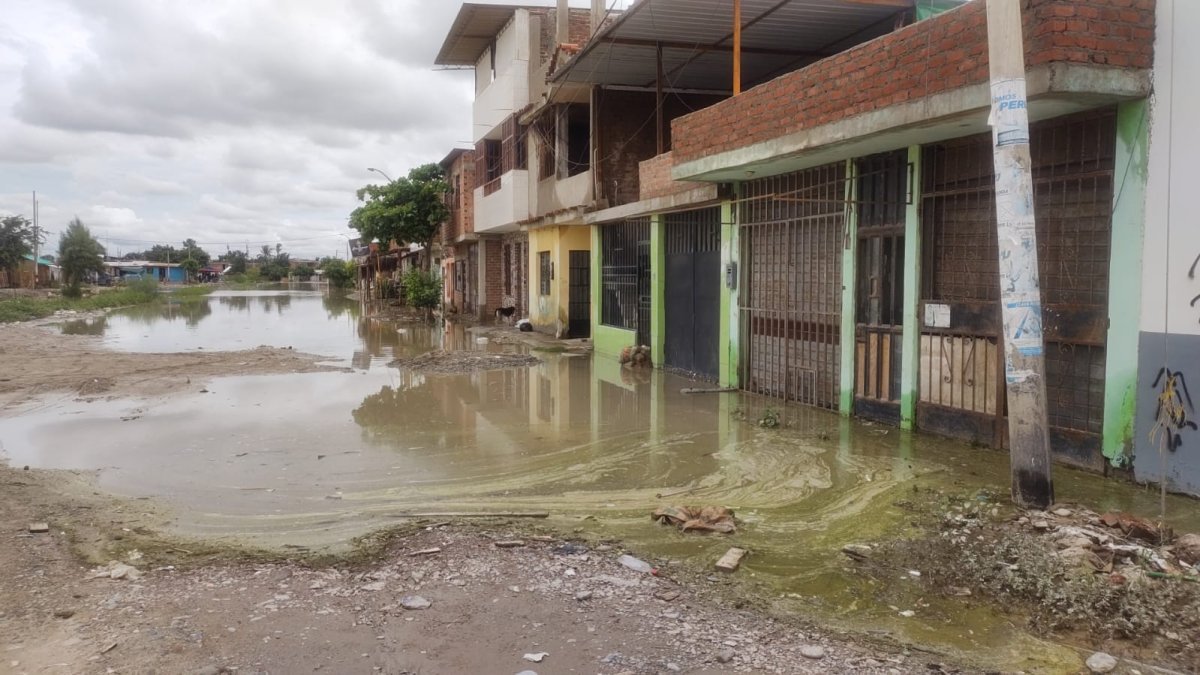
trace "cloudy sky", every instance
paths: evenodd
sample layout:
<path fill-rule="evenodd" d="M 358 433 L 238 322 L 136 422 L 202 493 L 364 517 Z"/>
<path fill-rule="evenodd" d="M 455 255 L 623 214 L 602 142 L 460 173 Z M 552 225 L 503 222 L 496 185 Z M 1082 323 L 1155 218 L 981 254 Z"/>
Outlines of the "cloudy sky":
<path fill-rule="evenodd" d="M 345 255 L 346 217 L 355 206 L 354 189 L 379 178 L 365 169 L 374 165 L 397 177 L 416 164 L 438 160 L 470 138 L 470 72 L 437 70 L 432 63 L 460 3 L 451 0 L 6 0 L 0 16 L 0 214 L 31 214 L 31 191 L 38 191 L 41 225 L 50 232 L 51 249 L 68 220 L 77 214 L 115 254 L 194 238 L 212 253 L 279 242 L 295 256 Z"/>

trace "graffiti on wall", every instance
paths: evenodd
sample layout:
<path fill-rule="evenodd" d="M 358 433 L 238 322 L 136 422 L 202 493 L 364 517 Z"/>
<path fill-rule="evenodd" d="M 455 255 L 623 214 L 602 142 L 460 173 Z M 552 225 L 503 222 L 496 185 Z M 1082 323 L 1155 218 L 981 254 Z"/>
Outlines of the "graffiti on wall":
<path fill-rule="evenodd" d="M 1188 276 L 1189 280 L 1195 280 L 1195 277 L 1198 265 L 1200 265 L 1200 255 L 1199 253 L 1189 269 Z M 1200 301 L 1200 294 L 1199 294 L 1192 298 L 1189 304 L 1195 309 Z"/>
<path fill-rule="evenodd" d="M 1174 454 L 1183 444 L 1183 432 L 1190 430 L 1195 431 L 1199 428 L 1194 418 L 1195 410 L 1183 373 L 1163 367 L 1159 371 L 1152 385 L 1157 394 L 1157 403 L 1155 415 L 1155 423 L 1150 435 L 1151 442 L 1160 447 L 1165 447 Z"/>

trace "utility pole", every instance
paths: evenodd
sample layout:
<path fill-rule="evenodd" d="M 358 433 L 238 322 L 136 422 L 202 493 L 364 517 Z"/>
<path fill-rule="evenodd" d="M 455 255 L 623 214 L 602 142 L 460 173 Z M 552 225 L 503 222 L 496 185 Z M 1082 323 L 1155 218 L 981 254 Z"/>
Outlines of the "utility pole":
<path fill-rule="evenodd" d="M 33 201 L 32 205 L 33 215 L 33 237 L 34 241 L 33 252 L 33 269 L 32 288 L 36 289 L 38 284 L 38 280 L 40 253 L 40 242 L 38 216 L 38 201 L 36 195 L 36 191 L 33 191 Z"/>
<path fill-rule="evenodd" d="M 992 101 L 989 122 L 993 130 L 1000 294 L 1002 306 L 1007 392 L 1012 498 L 1022 507 L 1046 508 L 1054 501 L 1050 453 L 1039 274 L 1020 6 L 1018 0 L 986 0 Z"/>

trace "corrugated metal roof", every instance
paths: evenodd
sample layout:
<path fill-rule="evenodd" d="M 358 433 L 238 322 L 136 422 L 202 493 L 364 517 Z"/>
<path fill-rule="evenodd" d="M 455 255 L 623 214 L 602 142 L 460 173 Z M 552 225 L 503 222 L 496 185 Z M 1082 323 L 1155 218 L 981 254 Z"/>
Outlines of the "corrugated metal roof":
<path fill-rule="evenodd" d="M 519 9 L 546 9 L 556 6 L 555 0 L 529 0 L 519 4 L 505 4 L 463 3 L 435 60 L 435 64 L 451 66 L 474 66 L 478 59 L 513 16 L 514 12 Z"/>
<path fill-rule="evenodd" d="M 655 42 L 663 44 L 664 86 L 672 89 L 731 90 L 733 3 L 729 0 L 639 0 L 552 78 L 558 82 L 567 82 L 648 87 L 655 85 L 657 70 Z M 742 58 L 743 86 L 748 87 L 892 31 L 899 16 L 914 9 L 912 0 L 742 0 Z"/>

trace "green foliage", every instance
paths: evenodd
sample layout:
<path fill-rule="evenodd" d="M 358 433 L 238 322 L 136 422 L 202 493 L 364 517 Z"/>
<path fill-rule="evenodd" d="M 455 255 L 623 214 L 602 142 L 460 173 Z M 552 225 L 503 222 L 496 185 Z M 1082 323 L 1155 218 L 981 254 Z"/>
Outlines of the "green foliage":
<path fill-rule="evenodd" d="M 91 234 L 85 225 L 76 217 L 69 224 L 67 229 L 60 237 L 58 253 L 58 263 L 62 268 L 65 287 L 63 293 L 69 297 L 79 297 L 81 283 L 89 273 L 103 271 L 104 248 Z"/>
<path fill-rule="evenodd" d="M 59 310 L 90 311 L 143 304 L 156 301 L 159 297 L 157 282 L 151 279 L 143 279 L 132 283 L 118 290 L 104 291 L 88 297 L 72 298 L 34 298 L 24 297 L 7 300 L 0 300 L 0 323 L 24 321 L 48 316 Z M 211 287 L 200 286 L 178 290 L 171 294 L 171 298 L 190 299 L 201 297 L 212 291 Z"/>
<path fill-rule="evenodd" d="M 415 269 L 411 269 L 403 275 L 402 284 L 406 300 L 408 305 L 415 308 L 432 308 L 439 306 L 442 290 L 442 280 L 436 275 L 427 271 Z"/>
<path fill-rule="evenodd" d="M 32 254 L 34 247 L 34 234 L 31 220 L 19 215 L 12 215 L 0 219 L 0 269 L 14 272 L 25 255 Z"/>
<path fill-rule="evenodd" d="M 219 257 L 220 261 L 229 263 L 230 267 L 229 274 L 245 274 L 247 271 L 247 266 L 248 258 L 247 254 L 243 251 L 232 250 Z"/>
<path fill-rule="evenodd" d="M 309 280 L 315 273 L 314 267 L 307 265 L 300 265 L 293 270 L 292 273 L 297 279 L 305 281 Z"/>
<path fill-rule="evenodd" d="M 441 167 L 436 164 L 426 164 L 411 170 L 407 176 L 382 186 L 368 185 L 357 191 L 358 199 L 364 203 L 350 214 L 350 225 L 359 231 L 365 240 L 377 240 L 385 245 L 393 240 L 402 245 L 416 243 L 430 249 L 435 235 L 450 213 L 444 199 L 448 189 Z"/>
<path fill-rule="evenodd" d="M 320 269 L 324 272 L 324 277 L 333 288 L 343 289 L 353 287 L 357 272 L 357 267 L 353 261 L 345 261 L 334 258 L 326 258 L 320 264 Z"/>
<path fill-rule="evenodd" d="M 270 245 L 263 245 L 259 254 L 256 258 L 259 274 L 262 278 L 272 281 L 279 281 L 288 276 L 290 272 L 290 255 L 282 251 L 282 245 L 277 243 L 273 253 Z"/>
<path fill-rule="evenodd" d="M 189 258 L 198 262 L 200 268 L 205 266 L 211 261 L 211 255 L 196 244 L 194 239 L 189 238 L 184 241 L 181 248 L 176 248 L 172 246 L 159 244 L 143 251 L 128 253 L 122 257 L 126 260 L 143 260 L 155 262 L 182 263 Z"/>
<path fill-rule="evenodd" d="M 186 272 L 188 280 L 193 280 L 202 266 L 200 262 L 192 258 L 187 258 L 182 261 L 181 265 Z"/>

